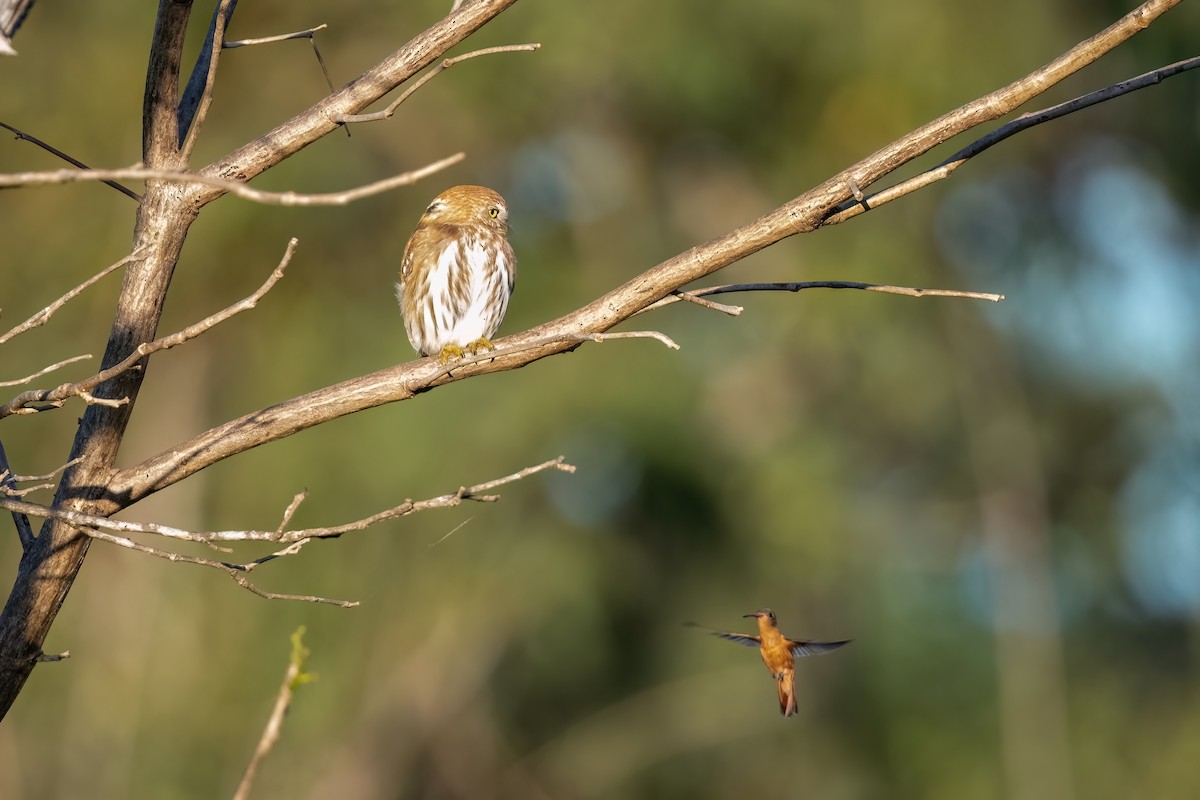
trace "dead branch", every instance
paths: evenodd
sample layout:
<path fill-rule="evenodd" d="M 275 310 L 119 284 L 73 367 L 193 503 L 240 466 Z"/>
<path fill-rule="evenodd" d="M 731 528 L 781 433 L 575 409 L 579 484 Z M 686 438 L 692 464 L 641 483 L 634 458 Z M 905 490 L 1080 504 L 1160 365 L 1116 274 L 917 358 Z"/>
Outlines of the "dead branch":
<path fill-rule="evenodd" d="M 90 394 L 92 389 L 134 367 L 145 357 L 155 352 L 172 348 L 199 336 L 221 323 L 238 314 L 255 307 L 260 299 L 280 280 L 293 255 L 298 240 L 292 237 L 281 260 L 266 281 L 251 295 L 183 330 L 138 346 L 131 355 L 113 366 L 79 382 L 62 385 L 52 390 L 31 390 L 20 394 L 0 409 L 0 419 L 10 415 L 33 413 L 59 407 L 68 399 L 80 395 L 90 404 L 120 404 L 126 401 L 122 398 L 97 398 Z M 45 404 L 36 407 L 33 403 Z"/>
<path fill-rule="evenodd" d="M 35 379 L 58 369 L 65 365 L 92 358 L 90 354 L 84 354 L 73 357 L 55 363 L 45 367 L 38 371 L 22 378 L 4 381 L 0 381 L 0 388 L 19 385 L 30 382 Z"/>
<path fill-rule="evenodd" d="M 129 255 L 105 268 L 90 278 L 69 291 L 22 323 L 0 336 L 0 345 L 27 331 L 45 324 L 61 307 L 95 283 L 117 269 L 140 257 L 143 253 L 142 249 L 138 249 Z"/>
<path fill-rule="evenodd" d="M 74 527 L 86 532 L 99 531 L 151 534 L 177 540 L 203 543 L 260 541 L 302 546 L 308 540 L 339 537 L 350 532 L 362 530 L 381 522 L 432 509 L 457 507 L 465 500 L 477 502 L 494 502 L 500 498 L 489 491 L 547 470 L 555 470 L 573 473 L 576 467 L 565 462 L 564 455 L 554 459 L 525 468 L 513 474 L 468 487 L 461 487 L 455 492 L 419 501 L 408 499 L 401 504 L 361 519 L 335 526 L 289 530 L 256 530 L 190 531 L 156 523 L 143 523 L 111 519 L 67 509 L 51 507 L 0 497 L 0 508 L 39 517 L 60 519 Z M 265 561 L 300 551 L 297 546 L 289 552 L 280 551 L 260 560 Z M 247 573 L 254 566 L 220 563 Z M 298 503 L 294 498 L 285 515 L 285 521 Z M 182 556 L 173 560 L 186 560 Z"/>
<path fill-rule="evenodd" d="M 312 39 L 315 33 L 328 27 L 325 22 L 315 27 L 296 32 L 271 36 L 231 41 L 225 41 L 222 46 L 225 49 L 230 49 L 278 42 L 297 39 Z"/>
<path fill-rule="evenodd" d="M 794 292 L 816 288 L 839 289 L 852 289 L 914 297 L 948 297 L 983 300 L 997 302 L 1006 299 L 1002 294 L 943 289 L 929 289 L 844 281 L 800 281 L 796 282 L 780 282 L 728 284 L 687 291 L 675 291 L 636 313 L 643 313 L 682 301 L 692 302 L 734 316 L 739 316 L 744 309 L 738 306 L 730 306 L 703 300 L 704 297 L 737 292 L 781 291 Z"/>
<path fill-rule="evenodd" d="M 177 111 L 178 138 L 181 142 L 180 151 L 185 161 L 190 158 L 210 107 L 225 30 L 236 8 L 236 0 L 220 0 L 213 12 L 213 16 L 188 82 L 180 99 Z"/>
<path fill-rule="evenodd" d="M 244 199 L 265 204 L 285 206 L 342 206 L 361 199 L 412 184 L 462 161 L 467 156 L 460 152 L 417 169 L 368 184 L 339 192 L 308 194 L 289 191 L 273 192 L 254 189 L 241 182 L 193 172 L 147 169 L 136 167 L 108 170 L 30 172 L 0 175 L 0 189 L 22 186 L 48 185 L 100 180 L 111 178 L 146 180 L 158 180 L 211 187 Z"/>
<path fill-rule="evenodd" d="M 383 120 L 393 116 L 397 108 L 413 94 L 440 73 L 460 62 L 481 56 L 507 52 L 522 52 L 535 51 L 541 47 L 540 43 L 523 44 L 492 47 L 478 50 L 452 58 L 445 59 L 415 82 L 384 110 L 367 114 L 339 114 L 334 119 L 340 123 L 359 123 Z"/>
<path fill-rule="evenodd" d="M 291 600 L 333 605 L 345 608 L 356 607 L 359 602 L 309 595 L 298 595 L 267 592 L 254 585 L 245 575 L 252 567 L 244 564 L 236 564 L 163 550 L 138 543 L 129 538 L 110 534 L 89 527 L 79 529 L 90 538 L 106 542 L 127 549 L 176 563 L 185 563 L 208 567 L 224 572 L 238 585 L 254 594 L 267 599 Z"/>
<path fill-rule="evenodd" d="M 1 121 L 0 126 L 12 132 L 17 140 L 27 141 L 43 149 L 61 159 L 81 169 L 90 169 L 86 164 L 76 159 L 38 138 L 17 129 Z M 137 202 L 141 201 L 141 196 L 121 184 L 111 180 L 102 180 L 102 182 L 119 191 Z"/>
<path fill-rule="evenodd" d="M 868 196 L 859 191 L 855 194 L 855 202 L 841 204 L 822 224 L 831 225 L 840 223 L 946 178 L 970 159 L 1011 136 L 1035 126 L 1134 91 L 1158 84 L 1167 78 L 1200 66 L 1200 55 L 1166 66 L 1038 111 L 1028 112 L 965 147 L 935 167 L 891 187 Z"/>

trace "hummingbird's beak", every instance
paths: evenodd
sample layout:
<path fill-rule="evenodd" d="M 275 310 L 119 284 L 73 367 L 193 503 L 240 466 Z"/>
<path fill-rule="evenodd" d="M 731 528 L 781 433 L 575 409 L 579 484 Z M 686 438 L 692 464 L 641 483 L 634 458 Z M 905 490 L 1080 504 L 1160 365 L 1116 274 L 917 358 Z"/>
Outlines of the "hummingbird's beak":
<path fill-rule="evenodd" d="M 761 616 L 761 612 L 756 612 L 752 613 L 743 615 L 743 618 L 757 618 Z"/>

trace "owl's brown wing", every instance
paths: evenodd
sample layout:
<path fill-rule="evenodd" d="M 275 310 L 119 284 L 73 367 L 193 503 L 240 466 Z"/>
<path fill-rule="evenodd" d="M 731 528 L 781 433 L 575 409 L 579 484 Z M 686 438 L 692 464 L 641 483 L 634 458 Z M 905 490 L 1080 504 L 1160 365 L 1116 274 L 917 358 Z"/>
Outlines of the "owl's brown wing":
<path fill-rule="evenodd" d="M 802 657 L 823 654 L 839 648 L 853 640 L 846 640 L 834 642 L 824 642 L 788 640 L 788 645 L 791 652 L 795 657 Z"/>

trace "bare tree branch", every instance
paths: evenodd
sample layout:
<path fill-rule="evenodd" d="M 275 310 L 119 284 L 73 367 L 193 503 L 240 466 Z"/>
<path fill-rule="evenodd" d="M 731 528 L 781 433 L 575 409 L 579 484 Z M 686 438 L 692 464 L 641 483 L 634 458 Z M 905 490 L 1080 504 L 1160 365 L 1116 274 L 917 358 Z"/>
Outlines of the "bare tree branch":
<path fill-rule="evenodd" d="M 357 607 L 359 602 L 310 595 L 299 595 L 268 592 L 257 587 L 245 575 L 254 565 L 234 564 L 196 556 L 168 551 L 140 544 L 126 537 L 113 535 L 91 528 L 79 529 L 90 538 L 109 543 L 114 545 L 175 563 L 185 563 L 213 568 L 224 572 L 238 585 L 254 594 L 267 599 L 291 600 L 333 605 L 344 608 Z"/>
<path fill-rule="evenodd" d="M 11 511 L 23 551 L 28 548 L 35 538 L 27 515 L 17 511 Z M 16 479 L 12 474 L 2 442 L 0 442 L 0 487 L 6 491 L 0 493 L 0 497 L 11 489 L 16 491 Z"/>
<path fill-rule="evenodd" d="M 272 711 L 251 759 L 234 795 L 234 800 L 244 800 L 248 798 L 260 764 L 273 748 L 279 737 L 283 722 L 294 695 L 296 688 L 315 679 L 315 675 L 303 671 L 305 663 L 310 655 L 309 649 L 303 646 L 302 639 L 306 629 L 301 625 L 291 636 L 292 649 L 288 665 Z"/>
<path fill-rule="evenodd" d="M 456 57 L 445 59 L 415 82 L 384 110 L 367 114 L 339 114 L 335 118 L 338 123 L 358 123 L 384 120 L 393 116 L 397 108 L 413 94 L 440 73 L 460 62 L 481 56 L 507 52 L 522 52 L 535 51 L 541 47 L 540 43 L 523 44 L 491 47 L 471 52 Z"/>
<path fill-rule="evenodd" d="M 929 289 L 844 281 L 799 281 L 795 282 L 780 282 L 729 284 L 672 293 L 639 312 L 642 313 L 681 301 L 695 302 L 701 298 L 716 295 L 739 292 L 784 291 L 796 293 L 803 290 L 819 288 L 836 289 L 852 289 L 914 297 L 951 297 L 999 302 L 1005 299 L 1003 294 L 943 289 Z M 741 313 L 742 307 L 717 305 L 716 310 L 729 313 L 726 309 L 735 309 L 734 316 Z"/>
<path fill-rule="evenodd" d="M 740 315 L 744 308 L 715 303 L 701 299 L 709 296 L 739 292 L 782 291 L 793 292 L 816 288 L 839 289 L 852 289 L 914 297 L 948 297 L 983 300 L 997 302 L 1006 299 L 1002 294 L 942 289 L 929 289 L 844 281 L 800 281 L 796 282 L 780 282 L 728 284 L 687 291 L 675 291 L 638 312 L 643 313 L 682 301 L 692 302 L 734 316 Z"/>
<path fill-rule="evenodd" d="M 25 133 L 1 121 L 0 126 L 12 132 L 17 140 L 25 140 L 43 149 L 81 169 L 90 169 L 87 165 L 41 140 L 31 135 Z M 119 191 L 139 203 L 142 196 L 124 186 L 112 180 L 102 180 L 102 182 Z"/>
<path fill-rule="evenodd" d="M 312 39 L 315 33 L 328 27 L 325 22 L 315 27 L 296 32 L 271 36 L 231 41 L 225 41 L 222 45 L 224 49 L 230 49 L 278 42 L 297 39 Z"/>
<path fill-rule="evenodd" d="M 187 85 L 179 102 L 177 113 L 178 131 L 182 139 L 180 150 L 185 161 L 190 159 L 210 106 L 215 85 L 216 73 L 225 31 L 236 9 L 237 0 L 221 0 L 217 5 Z"/>
<path fill-rule="evenodd" d="M 518 0 L 477 0 L 458 9 L 423 32 L 360 77 L 274 129 L 201 170 L 203 175 L 247 181 L 323 137 L 341 125 L 337 120 L 338 115 L 358 113 L 419 72 L 475 31 L 513 5 Z M 194 187 L 190 201 L 203 206 L 225 193 L 220 187 Z"/>
<path fill-rule="evenodd" d="M 0 189 L 15 187 L 83 182 L 115 178 L 164 181 L 213 187 L 242 198 L 260 203 L 285 206 L 340 206 L 403 186 L 407 186 L 460 162 L 466 155 L 460 152 L 417 169 L 348 190 L 338 192 L 311 194 L 292 192 L 273 192 L 254 189 L 241 182 L 190 172 L 145 169 L 137 167 L 110 170 L 60 171 L 0 174 Z"/>
<path fill-rule="evenodd" d="M 1172 76 L 1200 66 L 1200 55 L 1160 68 L 1041 110 L 1024 114 L 965 147 L 937 166 L 891 187 L 869 196 L 856 192 L 855 202 L 839 205 L 822 224 L 829 225 L 840 223 L 946 178 L 970 159 L 1011 136 L 1035 126 L 1134 91 L 1155 85 Z"/>
<path fill-rule="evenodd" d="M 10 380 L 0 381 L 0 388 L 20 385 L 31 381 L 41 376 L 49 373 L 69 364 L 84 360 L 92 359 L 92 356 L 88 354 L 83 354 L 75 357 L 68 358 L 45 367 L 38 371 L 22 378 Z"/>
<path fill-rule="evenodd" d="M 555 470 L 573 473 L 576 467 L 565 462 L 564 455 L 527 468 L 512 474 L 468 487 L 461 487 L 455 492 L 419 501 L 408 499 L 401 504 L 361 519 L 335 526 L 288 530 L 256 530 L 190 531 L 156 523 L 143 523 L 111 519 L 67 509 L 54 508 L 0 497 L 0 508 L 40 517 L 60 519 L 78 529 L 127 533 L 151 534 L 177 540 L 203 543 L 260 541 L 289 544 L 302 543 L 313 539 L 336 538 L 350 532 L 362 530 L 381 522 L 436 508 L 454 508 L 466 500 L 478 502 L 495 502 L 500 497 L 488 493 L 495 489 L 547 470 Z M 299 552 L 298 546 L 290 552 L 279 551 L 263 561 Z M 294 498 L 284 519 L 289 518 L 298 502 Z M 243 571 L 251 571 L 253 567 L 234 565 Z"/>
<path fill-rule="evenodd" d="M 288 244 L 282 259 L 264 283 L 251 295 L 181 331 L 138 346 L 129 356 L 113 366 L 79 382 L 62 385 L 52 390 L 32 390 L 22 393 L 0 408 L 0 419 L 13 414 L 27 414 L 61 406 L 70 397 L 87 395 L 89 404 L 119 404 L 127 401 L 117 398 L 97 398 L 88 394 L 92 389 L 134 367 L 144 358 L 153 353 L 180 345 L 203 334 L 217 325 L 242 312 L 254 308 L 262 297 L 280 280 L 293 255 L 298 239 L 292 238 Z M 44 406 L 31 406 L 32 403 L 44 403 Z"/>
<path fill-rule="evenodd" d="M 45 324 L 62 306 L 107 275 L 141 256 L 143 251 L 139 249 L 127 256 L 105 268 L 90 278 L 69 291 L 22 323 L 0 336 L 0 345 L 27 331 Z"/>

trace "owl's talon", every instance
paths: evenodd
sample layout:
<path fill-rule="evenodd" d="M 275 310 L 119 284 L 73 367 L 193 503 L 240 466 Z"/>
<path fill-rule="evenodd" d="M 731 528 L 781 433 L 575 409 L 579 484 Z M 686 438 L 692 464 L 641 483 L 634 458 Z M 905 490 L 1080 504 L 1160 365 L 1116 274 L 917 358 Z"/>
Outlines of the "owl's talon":
<path fill-rule="evenodd" d="M 495 346 L 487 337 L 481 337 L 466 345 L 465 350 L 473 355 L 477 354 L 482 350 L 494 350 Z"/>
<path fill-rule="evenodd" d="M 464 349 L 454 344 L 447 344 L 441 350 L 438 356 L 439 363 L 444 366 L 448 364 L 451 359 L 461 359 L 465 354 Z"/>

